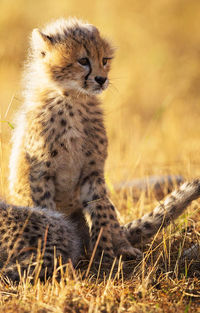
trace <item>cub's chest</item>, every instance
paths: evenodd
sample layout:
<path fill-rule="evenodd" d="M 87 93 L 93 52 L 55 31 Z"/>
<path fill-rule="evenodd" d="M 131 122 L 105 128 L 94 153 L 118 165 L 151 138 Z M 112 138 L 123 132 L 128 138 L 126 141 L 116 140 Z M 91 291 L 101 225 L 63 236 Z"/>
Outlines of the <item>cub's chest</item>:
<path fill-rule="evenodd" d="M 85 141 L 84 130 L 80 118 L 77 113 L 75 109 L 72 110 L 72 106 L 67 107 L 61 105 L 60 107 L 58 106 L 51 108 L 51 110 L 48 108 L 41 118 L 39 122 L 41 131 L 40 130 L 39 136 L 42 136 L 44 143 L 45 147 L 52 157 L 58 157 L 58 151 L 62 158 L 66 155 L 70 155 L 79 152 L 81 147 Z"/>
<path fill-rule="evenodd" d="M 83 147 L 86 141 L 83 126 L 78 118 L 72 117 L 70 119 L 68 115 L 64 115 L 59 119 L 55 123 L 55 131 L 48 145 L 48 149 L 50 154 L 52 158 L 55 158 L 56 162 L 58 162 L 60 166 L 67 162 L 71 166 L 76 162 L 80 163 L 79 161 L 81 158 Z"/>
<path fill-rule="evenodd" d="M 71 190 L 73 190 L 77 184 L 80 176 L 81 169 L 83 168 L 85 161 L 85 157 L 83 152 L 83 148 L 86 144 L 86 140 L 83 128 L 83 126 L 80 122 L 79 118 L 74 115 L 67 114 L 59 114 L 59 118 L 56 119 L 54 124 L 55 132 L 48 144 L 48 153 L 51 158 L 51 163 L 54 170 L 56 187 L 58 193 L 66 190 L 67 186 Z"/>

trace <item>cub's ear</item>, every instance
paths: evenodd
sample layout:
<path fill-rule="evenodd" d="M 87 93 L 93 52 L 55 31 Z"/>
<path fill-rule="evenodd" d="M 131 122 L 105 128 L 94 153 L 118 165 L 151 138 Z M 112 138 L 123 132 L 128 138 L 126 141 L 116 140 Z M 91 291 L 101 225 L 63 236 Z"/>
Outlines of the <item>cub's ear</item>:
<path fill-rule="evenodd" d="M 52 37 L 49 36 L 44 34 L 38 29 L 34 29 L 32 33 L 32 46 L 34 50 L 39 50 L 43 56 L 44 54 L 45 56 L 45 52 L 50 49 L 53 44 L 53 40 Z"/>

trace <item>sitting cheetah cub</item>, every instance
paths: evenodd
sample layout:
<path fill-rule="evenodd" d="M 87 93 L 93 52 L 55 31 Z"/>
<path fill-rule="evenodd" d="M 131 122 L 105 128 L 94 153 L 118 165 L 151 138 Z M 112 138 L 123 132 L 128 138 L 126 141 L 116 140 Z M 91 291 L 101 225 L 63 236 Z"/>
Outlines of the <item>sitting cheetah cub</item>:
<path fill-rule="evenodd" d="M 113 54 L 113 49 L 108 41 L 103 38 L 96 27 L 75 19 L 64 20 L 60 19 L 41 30 L 36 29 L 32 32 L 30 55 L 25 69 L 24 82 L 25 87 L 24 96 L 24 104 L 19 112 L 17 126 L 14 131 L 13 140 L 13 145 L 10 162 L 10 188 L 11 200 L 14 204 L 22 206 L 36 206 L 60 211 L 68 215 L 78 211 L 83 222 L 84 220 L 83 214 L 88 213 L 91 219 L 91 250 L 97 239 L 101 226 L 103 231 L 98 247 L 97 256 L 100 256 L 104 249 L 104 258 L 112 259 L 117 256 L 124 255 L 135 257 L 141 257 L 141 252 L 137 249 L 132 247 L 118 221 L 115 208 L 109 199 L 106 192 L 104 174 L 104 166 L 107 154 L 107 138 L 103 120 L 103 113 L 97 95 L 107 88 L 109 84 L 108 75 Z"/>
<path fill-rule="evenodd" d="M 84 248 L 85 242 L 89 241 L 89 233 L 87 229 L 79 229 L 82 227 L 79 215 L 75 213 L 68 217 L 60 213 L 48 209 L 21 207 L 12 206 L 0 201 L 0 268 L 2 273 L 13 280 L 18 280 L 23 276 L 25 271 L 28 276 L 34 277 L 37 273 L 38 265 L 41 265 L 39 273 L 39 277 L 43 279 L 53 274 L 55 256 L 61 258 L 63 266 L 70 258 L 73 265 L 76 266 L 78 262 L 84 254 Z M 168 225 L 170 221 L 176 218 L 181 214 L 191 201 L 200 197 L 200 180 L 196 179 L 190 183 L 185 183 L 176 191 L 166 198 L 164 202 L 156 207 L 152 212 L 145 215 L 140 219 L 121 227 L 125 232 L 127 237 L 133 245 L 145 243 L 160 229 Z M 37 248 L 40 246 L 41 255 L 38 257 L 39 252 Z M 16 265 L 18 261 L 20 268 Z M 21 269 L 21 275 L 19 273 Z"/>

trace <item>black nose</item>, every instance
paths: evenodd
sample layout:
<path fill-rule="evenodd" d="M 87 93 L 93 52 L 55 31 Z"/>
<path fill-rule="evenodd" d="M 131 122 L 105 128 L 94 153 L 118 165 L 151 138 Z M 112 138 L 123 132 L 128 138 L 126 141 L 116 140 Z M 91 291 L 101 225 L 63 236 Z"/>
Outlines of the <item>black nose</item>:
<path fill-rule="evenodd" d="M 107 79 L 106 77 L 96 76 L 95 79 L 96 82 L 102 86 L 105 82 Z"/>

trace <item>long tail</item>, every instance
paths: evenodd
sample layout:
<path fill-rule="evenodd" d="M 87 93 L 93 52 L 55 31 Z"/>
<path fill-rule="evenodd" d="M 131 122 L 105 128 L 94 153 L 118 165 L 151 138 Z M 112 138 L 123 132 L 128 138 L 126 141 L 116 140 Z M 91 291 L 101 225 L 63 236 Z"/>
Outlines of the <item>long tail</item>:
<path fill-rule="evenodd" d="M 135 245 L 148 242 L 151 237 L 156 234 L 158 230 L 163 228 L 170 224 L 170 222 L 177 218 L 186 208 L 192 201 L 200 197 L 200 179 L 198 178 L 191 182 L 187 182 L 182 185 L 178 189 L 174 191 L 167 197 L 163 203 L 159 205 L 151 212 L 146 214 L 141 218 L 124 225 L 124 229 L 126 230 L 128 239 L 132 245 Z"/>

